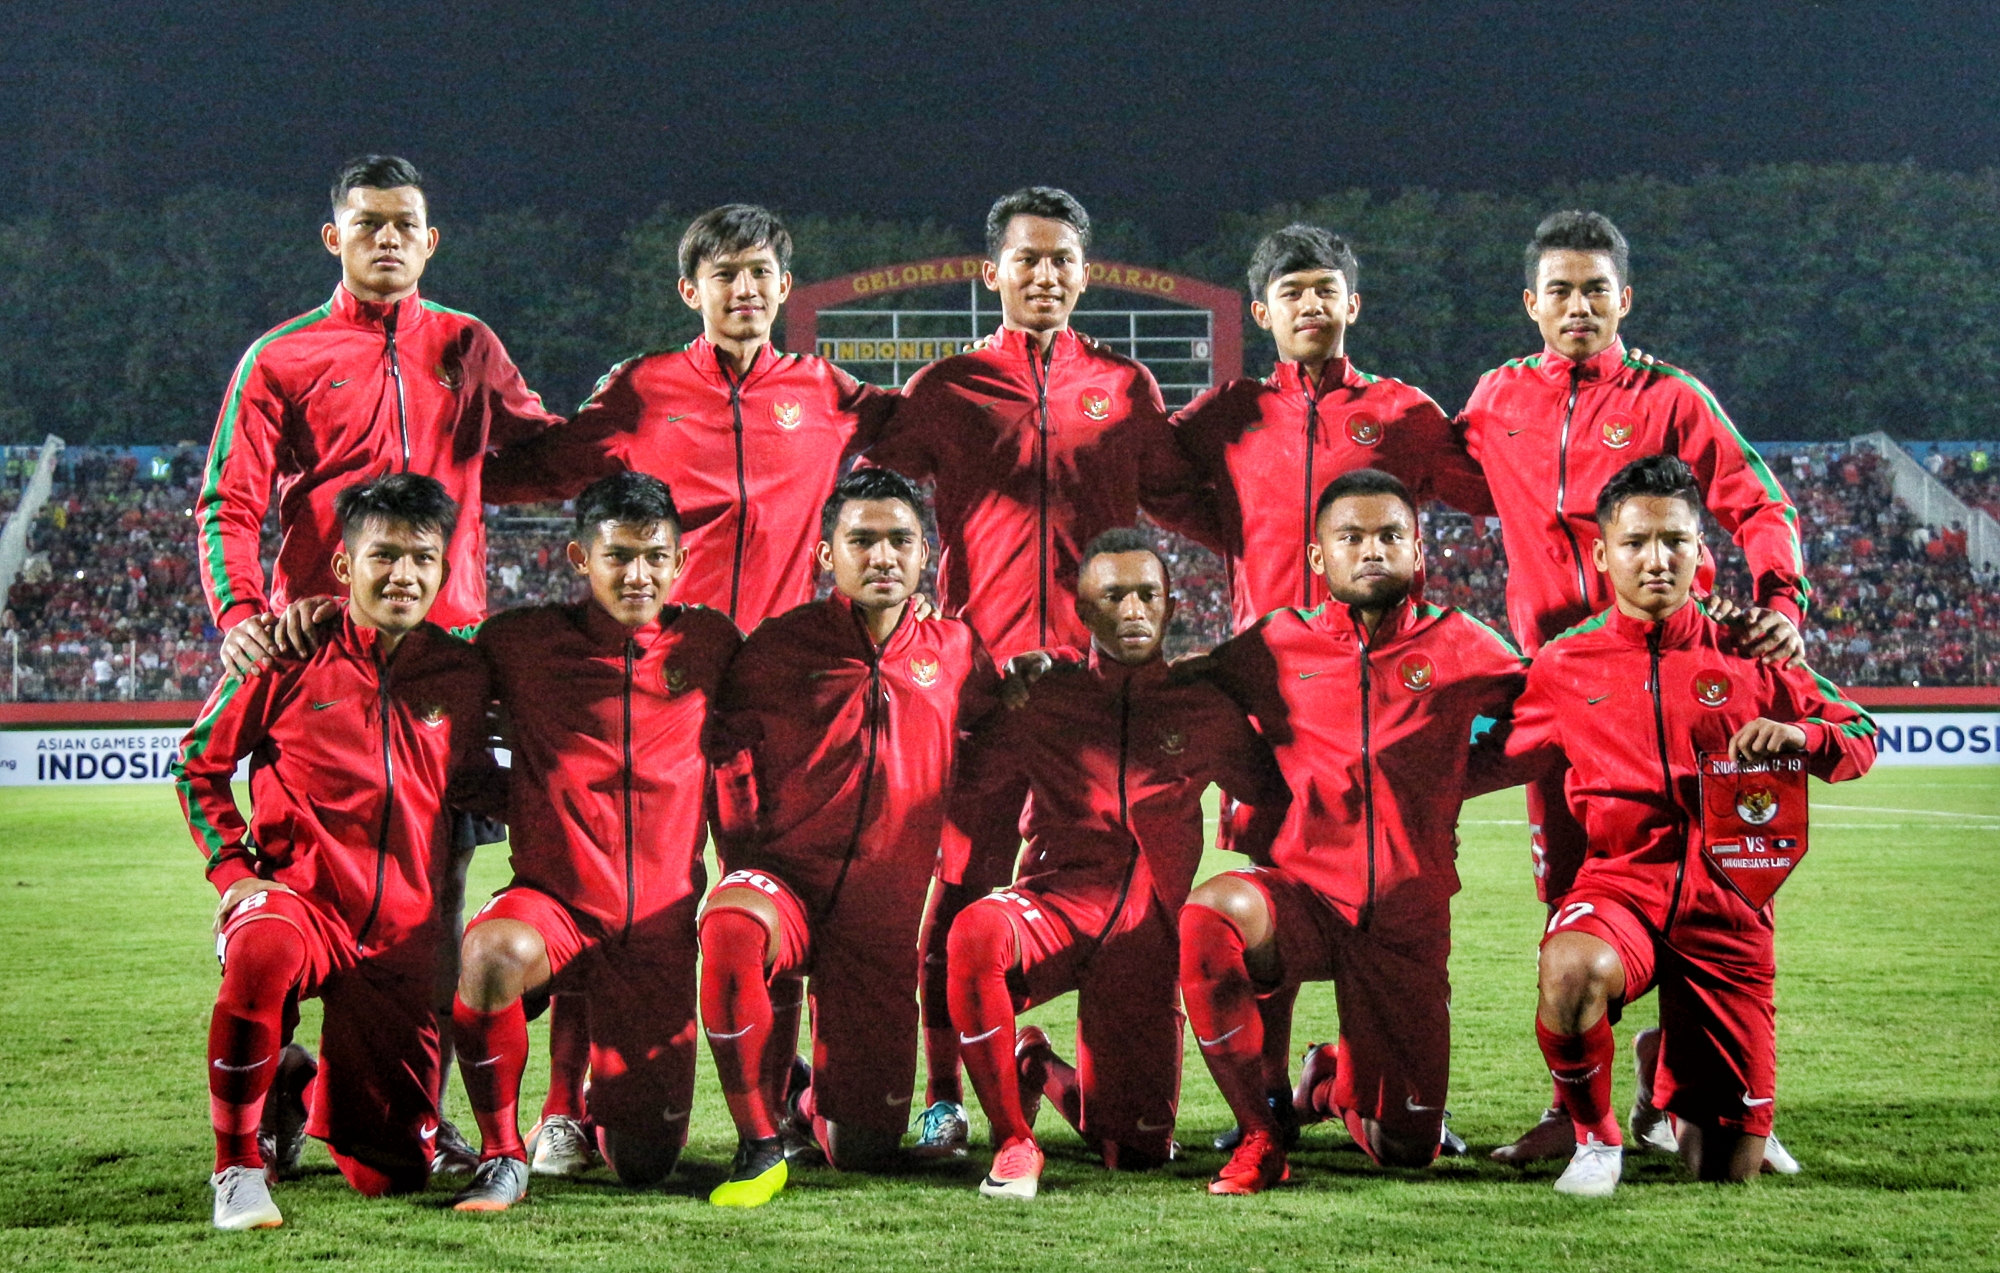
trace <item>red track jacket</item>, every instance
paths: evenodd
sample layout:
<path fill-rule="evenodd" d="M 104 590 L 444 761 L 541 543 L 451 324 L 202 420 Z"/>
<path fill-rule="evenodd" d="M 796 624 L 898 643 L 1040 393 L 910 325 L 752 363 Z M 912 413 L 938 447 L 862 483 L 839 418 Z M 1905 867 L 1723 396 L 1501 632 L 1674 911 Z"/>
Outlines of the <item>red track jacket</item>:
<path fill-rule="evenodd" d="M 1349 922 L 1365 925 L 1379 905 L 1421 908 L 1457 892 L 1456 827 L 1467 784 L 1471 734 L 1476 718 L 1503 719 L 1524 686 L 1526 663 L 1505 639 L 1463 611 L 1427 605 L 1415 594 L 1384 617 L 1371 641 L 1349 608 L 1333 603 L 1311 611 L 1279 610 L 1213 652 L 1213 676 L 1257 721 L 1292 792 L 1291 809 L 1271 855 L 1273 864 L 1298 876 L 1330 901 Z"/>
<path fill-rule="evenodd" d="M 1461 416 L 1466 449 L 1485 472 L 1504 529 L 1508 563 L 1509 623 L 1518 642 L 1529 651 L 1611 603 L 1609 586 L 1591 563 L 1591 545 L 1599 536 L 1594 510 L 1598 494 L 1616 472 L 1634 459 L 1657 453 L 1675 453 L 1692 467 L 1714 516 L 1743 549 L 1755 584 L 1756 601 L 1799 621 L 1809 598 L 1795 510 L 1767 465 L 1737 431 L 1705 385 L 1684 371 L 1660 362 L 1649 367 L 1628 357 L 1620 340 L 1584 363 L 1573 363 L 1549 349 L 1483 374 Z"/>
<path fill-rule="evenodd" d="M 842 905 L 866 915 L 915 919 L 935 864 L 959 735 L 997 703 L 998 677 L 976 633 L 962 620 L 905 618 L 878 651 L 851 602 L 838 593 L 769 620 L 752 634 L 727 672 L 708 734 L 708 752 L 717 770 L 719 843 L 727 870 L 768 869 L 793 887 L 816 921 Z"/>
<path fill-rule="evenodd" d="M 709 776 L 699 740 L 723 673 L 742 639 L 722 615 L 706 608 L 668 606 L 654 622 L 632 630 L 620 624 L 593 602 L 520 608 L 497 615 L 479 630 L 476 643 L 494 668 L 495 689 L 508 718 L 512 761 L 510 815 L 514 883 L 546 893 L 616 936 L 703 889 L 700 864 Z"/>
<path fill-rule="evenodd" d="M 813 599 L 821 507 L 831 493 L 844 458 L 874 441 L 901 398 L 862 384 L 821 358 L 761 348 L 748 373 L 738 379 L 704 336 L 679 351 L 643 355 L 614 367 L 570 423 L 510 447 L 486 467 L 488 502 L 509 503 L 572 498 L 598 477 L 630 468 L 668 483 L 680 514 L 688 562 L 674 593 L 675 601 L 716 608 L 747 632 L 769 617 Z"/>
<path fill-rule="evenodd" d="M 1147 368 L 1067 329 L 1057 332 L 1045 363 L 1029 334 L 1002 328 L 975 350 L 938 361 L 921 370 L 905 388 L 906 403 L 867 460 L 920 481 L 932 481 L 941 553 L 938 582 L 945 614 L 968 619 L 1001 662 L 1026 650 L 1062 645 L 1083 648 L 1090 637 L 1073 610 L 1081 549 L 1101 531 L 1134 523 L 1140 505 L 1172 524 L 1183 523 L 1193 477 L 1174 444 L 1157 386 Z"/>
<path fill-rule="evenodd" d="M 527 387 L 496 336 L 476 318 L 412 296 L 392 305 L 360 301 L 342 285 L 327 304 L 271 330 L 252 344 L 237 366 L 220 412 L 195 513 L 203 580 L 217 626 L 225 630 L 244 617 L 311 595 L 345 595 L 330 566 L 341 539 L 333 498 L 346 485 L 394 471 L 414 471 L 438 479 L 463 510 L 446 557 L 452 570 L 430 614 L 431 621 L 452 631 L 478 624 L 485 614 L 485 535 L 481 513 L 481 469 L 488 451 L 559 421 Z M 282 541 L 268 594 L 259 555 L 259 539 L 275 480 Z"/>
<path fill-rule="evenodd" d="M 488 672 L 475 649 L 428 623 L 405 636 L 386 663 L 380 657 L 377 632 L 344 618 L 315 653 L 243 681 L 232 675 L 221 680 L 184 742 L 175 769 L 178 791 L 193 838 L 209 858 L 208 877 L 220 893 L 249 876 L 279 881 L 345 923 L 361 956 L 391 953 L 427 967 L 440 941 L 433 898 L 450 848 L 447 803 L 496 816 L 504 811 L 504 779 L 487 749 Z M 240 758 L 250 757 L 251 816 L 247 824 L 230 788 Z"/>
<path fill-rule="evenodd" d="M 1828 782 L 1861 777 L 1875 760 L 1874 721 L 1828 682 L 1804 668 L 1779 670 L 1737 652 L 1731 631 L 1691 602 L 1657 625 L 1628 617 L 1614 607 L 1550 641 L 1536 658 L 1505 742 L 1507 774 L 1481 772 L 1474 781 L 1480 790 L 1509 785 L 1568 761 L 1565 790 L 1571 811 L 1588 831 L 1589 852 L 1571 893 L 1600 879 L 1647 903 L 1647 918 L 1664 931 L 1678 914 L 1686 872 L 1709 869 L 1689 859 L 1700 854 L 1697 752 L 1723 753 L 1737 729 L 1759 716 L 1803 727 L 1809 772 Z"/>
<path fill-rule="evenodd" d="M 1494 512 L 1484 478 L 1464 453 L 1447 417 L 1425 393 L 1401 382 L 1360 372 L 1345 358 L 1329 361 L 1317 389 L 1306 379 L 1299 363 L 1280 361 L 1267 380 L 1240 379 L 1210 390 L 1175 417 L 1176 437 L 1210 495 L 1191 531 L 1223 556 L 1229 572 L 1234 631 L 1245 631 L 1264 614 L 1285 606 L 1312 608 L 1329 599 L 1324 578 L 1311 573 L 1305 549 L 1313 540 L 1313 511 L 1322 490 L 1334 479 L 1357 468 L 1377 468 L 1401 478 L 1419 501 L 1441 499 L 1473 515 Z"/>
<path fill-rule="evenodd" d="M 1132 668 L 1104 656 L 1094 645 L 1086 659 L 1072 650 L 1035 684 L 1027 706 L 994 714 L 966 746 L 952 800 L 1019 814 L 994 843 L 970 846 L 977 857 L 1012 861 L 1023 834 L 1029 845 L 1018 883 L 1047 897 L 1081 933 L 1104 940 L 1129 913 L 1134 920 L 1156 903 L 1171 919 L 1186 900 L 1204 849 L 1202 797 L 1212 783 L 1258 812 L 1236 847 L 1262 858 L 1282 820 L 1289 795 L 1266 746 L 1237 705 L 1210 683 L 1173 680 L 1163 658 Z M 952 883 L 962 878 L 964 862 L 947 861 L 941 876 Z"/>

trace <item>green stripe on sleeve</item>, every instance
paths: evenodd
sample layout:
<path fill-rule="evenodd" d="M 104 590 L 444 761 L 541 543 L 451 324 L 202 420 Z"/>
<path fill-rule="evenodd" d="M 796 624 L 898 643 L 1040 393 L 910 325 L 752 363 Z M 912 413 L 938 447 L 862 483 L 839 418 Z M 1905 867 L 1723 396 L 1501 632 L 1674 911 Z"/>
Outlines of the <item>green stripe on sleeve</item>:
<path fill-rule="evenodd" d="M 1829 700 L 1852 710 L 1860 716 L 1860 721 L 1838 724 L 1814 718 L 1809 719 L 1832 728 L 1837 728 L 1850 737 L 1861 737 L 1872 736 L 1878 731 L 1874 719 L 1866 710 L 1846 697 L 1838 687 L 1810 667 L 1801 664 L 1812 678 L 1819 689 Z"/>
<path fill-rule="evenodd" d="M 245 682 L 231 672 L 222 681 L 210 706 L 197 721 L 184 740 L 181 751 L 171 766 L 176 788 L 185 808 L 190 825 L 209 852 L 209 870 L 218 863 L 228 845 L 221 833 L 212 823 L 194 793 L 192 780 L 187 776 L 186 763 L 206 753 L 215 722 L 244 686 Z"/>
<path fill-rule="evenodd" d="M 1524 667 L 1529 665 L 1530 661 L 1506 635 L 1496 630 L 1468 611 L 1460 609 L 1456 612 L 1476 629 L 1485 633 L 1504 649 L 1508 655 L 1520 661 Z M 1574 632 L 1582 629 L 1578 628 L 1569 630 Z M 1602 615 L 1597 621 L 1601 625 Z M 1588 623 L 1580 627 L 1589 627 Z"/>

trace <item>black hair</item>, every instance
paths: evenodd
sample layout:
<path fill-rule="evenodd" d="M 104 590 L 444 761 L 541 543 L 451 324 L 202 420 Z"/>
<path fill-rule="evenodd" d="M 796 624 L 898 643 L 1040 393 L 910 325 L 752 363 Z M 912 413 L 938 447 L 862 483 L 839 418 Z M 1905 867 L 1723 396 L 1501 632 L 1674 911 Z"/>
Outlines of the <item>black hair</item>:
<path fill-rule="evenodd" d="M 1358 290 L 1358 263 L 1351 247 L 1345 239 L 1323 228 L 1294 222 L 1270 233 L 1261 240 L 1253 253 L 1247 272 L 1247 279 L 1252 300 L 1263 301 L 1271 283 L 1289 273 L 1312 269 L 1326 269 L 1339 271 L 1350 295 Z"/>
<path fill-rule="evenodd" d="M 760 205 L 728 204 L 707 211 L 690 223 L 678 244 L 678 263 L 681 278 L 693 281 L 702 261 L 721 258 L 762 247 L 769 249 L 775 255 L 780 272 L 789 271 L 793 250 L 791 234 L 778 216 Z"/>
<path fill-rule="evenodd" d="M 424 179 L 412 162 L 399 156 L 376 154 L 366 154 L 348 160 L 336 173 L 330 192 L 331 207 L 336 218 L 345 205 L 349 192 L 355 188 L 386 189 L 413 187 L 423 194 Z M 428 212 L 428 196 L 424 194 L 425 205 Z"/>
<path fill-rule="evenodd" d="M 1004 195 L 993 204 L 984 222 L 988 258 L 997 261 L 1012 218 L 1025 215 L 1052 219 L 1068 225 L 1077 233 L 1083 252 L 1088 253 L 1092 237 L 1090 218 L 1080 202 L 1063 189 L 1045 186 L 1028 186 Z"/>
<path fill-rule="evenodd" d="M 1079 572 L 1099 555 L 1144 552 L 1153 556 L 1160 566 L 1164 583 L 1171 585 L 1172 573 L 1168 562 L 1150 537 L 1140 530 L 1132 527 L 1117 527 L 1101 532 L 1085 546 L 1079 562 Z"/>
<path fill-rule="evenodd" d="M 1617 283 L 1621 288 L 1629 283 L 1629 246 L 1624 236 L 1607 217 L 1594 211 L 1565 210 L 1550 214 L 1541 221 L 1525 250 L 1524 263 L 1527 286 L 1531 291 L 1537 287 L 1540 261 L 1547 252 L 1565 250 L 1610 254 Z"/>
<path fill-rule="evenodd" d="M 1597 500 L 1595 514 L 1600 527 L 1608 527 L 1616 517 L 1619 507 L 1631 498 L 1650 497 L 1679 499 L 1691 506 L 1698 520 L 1703 516 L 1704 500 L 1698 481 L 1689 466 L 1677 456 L 1663 453 L 1640 458 L 1626 465 L 1601 489 Z"/>
<path fill-rule="evenodd" d="M 613 473 L 596 481 L 582 491 L 575 501 L 576 528 L 578 540 L 586 540 L 605 522 L 642 527 L 650 527 L 664 522 L 672 526 L 676 539 L 681 531 L 680 516 L 668 486 L 657 477 L 627 470 Z"/>
<path fill-rule="evenodd" d="M 840 480 L 823 506 L 821 516 L 821 540 L 831 543 L 842 510 L 848 502 L 865 501 L 899 500 L 910 506 L 920 526 L 925 523 L 926 511 L 923 496 L 915 484 L 901 474 L 889 469 L 870 467 L 855 469 Z"/>
<path fill-rule="evenodd" d="M 1323 489 L 1316 504 L 1313 523 L 1316 534 L 1320 520 L 1335 501 L 1344 497 L 1384 495 L 1393 496 L 1410 507 L 1414 523 L 1417 511 L 1415 501 L 1405 484 L 1394 475 L 1380 470 L 1364 468 L 1350 471 L 1336 478 Z"/>
<path fill-rule="evenodd" d="M 369 522 L 376 521 L 420 531 L 436 531 L 447 543 L 454 536 L 460 508 L 437 479 L 412 472 L 396 472 L 348 485 L 336 494 L 334 508 L 342 529 L 343 540 L 350 548 Z"/>

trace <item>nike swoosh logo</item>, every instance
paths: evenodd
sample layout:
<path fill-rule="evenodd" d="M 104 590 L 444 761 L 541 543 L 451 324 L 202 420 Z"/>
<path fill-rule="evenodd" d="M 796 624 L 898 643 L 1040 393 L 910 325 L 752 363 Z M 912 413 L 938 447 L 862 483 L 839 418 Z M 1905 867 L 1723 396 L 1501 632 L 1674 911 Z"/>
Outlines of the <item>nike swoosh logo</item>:
<path fill-rule="evenodd" d="M 1746 1091 L 1742 1097 L 1743 1104 L 1747 1107 L 1752 1107 L 1769 1104 L 1773 1103 L 1774 1098 L 1752 1098 Z"/>
<path fill-rule="evenodd" d="M 248 1065 L 237 1066 L 227 1064 L 218 1058 L 212 1062 L 214 1068 L 228 1072 L 246 1072 L 254 1070 L 267 1063 L 271 1058 L 267 1058 Z"/>
<path fill-rule="evenodd" d="M 1406 1095 L 1406 1111 L 1413 1113 L 1421 1113 L 1436 1112 L 1439 1107 L 1429 1107 L 1416 1104 L 1413 1098 Z"/>
<path fill-rule="evenodd" d="M 1592 697 L 1586 697 L 1587 704 L 1594 705 L 1607 699 L 1609 694 Z"/>
<path fill-rule="evenodd" d="M 722 1033 L 710 1030 L 705 1032 L 707 1037 L 712 1040 L 730 1040 L 742 1037 L 755 1027 L 753 1025 L 744 1027 L 736 1032 Z"/>
<path fill-rule="evenodd" d="M 1259 423 L 1245 426 L 1240 432 L 1246 434 L 1252 432 L 1261 431 L 1268 426 L 1263 423 Z"/>
<path fill-rule="evenodd" d="M 689 417 L 687 412 L 682 414 L 669 415 L 665 418 L 667 423 L 674 423 Z"/>
<path fill-rule="evenodd" d="M 421 1128 L 419 1132 L 420 1138 L 426 1141 L 434 1139 L 438 1132 L 438 1127 L 434 1126 Z"/>
<path fill-rule="evenodd" d="M 1310 679 L 1319 675 L 1323 674 L 1323 671 L 1301 672 L 1297 674 L 1300 680 Z"/>
<path fill-rule="evenodd" d="M 891 1107 L 906 1106 L 910 1104 L 912 1100 L 912 1095 L 905 1095 L 899 1098 L 892 1095 L 886 1095 L 884 1099 L 886 1105 Z"/>
<path fill-rule="evenodd" d="M 338 388 L 344 386 L 352 378 L 345 378 L 336 380 L 330 382 L 330 388 Z"/>
<path fill-rule="evenodd" d="M 322 702 L 316 701 L 312 703 L 312 710 L 316 711 L 324 711 L 342 700 L 337 699 Z"/>
<path fill-rule="evenodd" d="M 1204 1048 L 1216 1046 L 1240 1032 L 1245 1027 L 1239 1026 L 1214 1039 L 1202 1039 L 1197 1033 L 1197 1042 L 1199 1046 Z"/>
<path fill-rule="evenodd" d="M 494 1065 L 500 1062 L 503 1058 L 499 1055 L 495 1055 L 484 1059 L 471 1062 L 472 1065 L 477 1068 L 482 1068 Z"/>
<path fill-rule="evenodd" d="M 670 1123 L 686 1120 L 691 1115 L 691 1106 L 690 1109 L 677 1112 L 671 1111 L 664 1111 L 661 1116 L 663 1122 Z"/>
<path fill-rule="evenodd" d="M 961 1046 L 971 1045 L 987 1039 L 1000 1032 L 1005 1026 L 997 1026 L 990 1030 L 975 1036 L 969 1036 L 960 1032 L 959 1041 Z"/>
<path fill-rule="evenodd" d="M 1141 1132 L 1150 1132 L 1166 1130 L 1170 1130 L 1174 1125 L 1171 1119 L 1165 1122 L 1154 1124 L 1142 1119 L 1135 1122 L 1135 1129 Z"/>
<path fill-rule="evenodd" d="M 1511 430 L 1507 430 L 1507 436 L 1514 436 L 1523 431 L 1522 429 L 1515 429 Z"/>

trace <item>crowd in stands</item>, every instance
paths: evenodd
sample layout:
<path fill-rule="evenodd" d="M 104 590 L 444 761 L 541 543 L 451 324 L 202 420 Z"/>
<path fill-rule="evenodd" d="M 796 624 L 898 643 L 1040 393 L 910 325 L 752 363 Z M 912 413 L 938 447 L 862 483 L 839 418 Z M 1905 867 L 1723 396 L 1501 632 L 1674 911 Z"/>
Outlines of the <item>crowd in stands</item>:
<path fill-rule="evenodd" d="M 26 567 L 8 594 L 0 634 L 12 647 L 0 697 L 36 700 L 202 699 L 219 675 L 219 633 L 211 626 L 196 567 L 192 511 L 205 457 L 200 447 L 132 451 L 80 448 L 63 453 L 51 498 L 33 524 Z M 1866 445 L 1776 445 L 1765 455 L 1798 506 L 1813 595 L 1806 630 L 1809 660 L 1821 674 L 1841 685 L 2000 683 L 2000 608 L 1993 599 L 1995 578 L 1969 564 L 1963 527 L 1923 527 L 1891 493 L 1886 467 Z M 580 584 L 563 555 L 570 524 L 560 505 L 488 511 L 489 598 L 492 610 L 576 598 Z M 1425 511 L 1427 599 L 1464 608 L 1505 632 L 1505 559 L 1497 521 L 1469 518 L 1439 507 Z M 1162 534 L 1179 602 L 1167 647 L 1172 655 L 1208 648 L 1227 636 L 1230 612 L 1225 568 L 1217 555 L 1189 541 Z M 2000 486 L 1980 451 L 1931 465 L 1967 502 L 2000 503 Z M 1720 530 L 1711 529 L 1721 595 L 1749 599 L 1751 592 L 1740 554 Z M 0 486 L 0 512 L 12 513 L 33 462 L 13 453 Z M 265 563 L 275 555 L 275 538 L 266 534 Z"/>
<path fill-rule="evenodd" d="M 1981 447 L 1959 455 L 1947 454 L 1941 450 L 1933 450 L 1927 462 L 1927 467 L 1942 483 L 1969 506 L 2000 519 L 2000 468 L 1995 467 L 1992 456 L 1985 448 Z"/>

